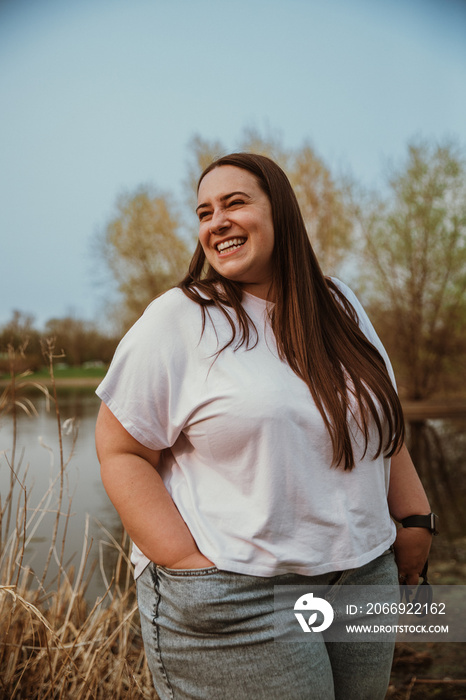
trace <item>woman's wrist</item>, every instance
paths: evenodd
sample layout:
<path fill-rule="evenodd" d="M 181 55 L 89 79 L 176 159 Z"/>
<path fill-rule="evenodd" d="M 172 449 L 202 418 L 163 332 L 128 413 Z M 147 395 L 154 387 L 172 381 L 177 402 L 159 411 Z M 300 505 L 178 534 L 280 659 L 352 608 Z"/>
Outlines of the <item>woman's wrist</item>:
<path fill-rule="evenodd" d="M 410 515 L 402 519 L 400 522 L 403 528 L 424 528 L 431 532 L 432 534 L 437 535 L 438 533 L 438 517 L 432 512 L 426 514 L 416 514 Z"/>

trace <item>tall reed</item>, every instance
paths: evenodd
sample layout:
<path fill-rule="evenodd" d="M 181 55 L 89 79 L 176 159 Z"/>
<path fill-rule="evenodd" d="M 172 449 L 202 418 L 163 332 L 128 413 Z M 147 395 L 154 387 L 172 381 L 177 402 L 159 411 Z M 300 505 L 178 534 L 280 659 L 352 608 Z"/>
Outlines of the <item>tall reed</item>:
<path fill-rule="evenodd" d="M 46 491 L 35 506 L 31 506 L 26 479 L 29 465 L 23 465 L 23 454 L 18 458 L 18 410 L 32 415 L 36 413 L 33 402 L 23 393 L 32 387 L 26 373 L 16 375 L 15 360 L 20 350 L 8 349 L 10 361 L 10 382 L 0 395 L 0 418 L 10 412 L 13 424 L 13 443 L 8 450 L 0 454 L 0 469 L 9 469 L 8 491 L 0 500 L 0 698 L 10 700 L 83 699 L 155 698 L 154 691 L 144 654 L 129 558 L 129 542 L 125 533 L 119 542 L 102 527 L 99 568 L 90 559 L 91 539 L 89 535 L 90 517 L 86 518 L 81 555 L 77 566 L 65 565 L 64 560 L 65 544 L 71 505 L 63 512 L 65 475 L 72 453 L 65 460 L 62 437 L 62 424 L 54 379 L 53 364 L 56 357 L 53 341 L 48 340 L 43 349 L 49 365 L 52 389 L 50 393 L 43 385 L 33 384 L 56 409 L 59 468 Z M 55 513 L 48 556 L 41 572 L 35 571 L 28 562 L 27 548 L 44 519 L 51 512 Z M 111 546 L 116 554 L 115 572 L 111 582 L 106 581 L 106 593 L 91 606 L 86 602 L 85 595 L 91 577 L 100 572 L 106 577 L 103 561 L 103 545 Z"/>

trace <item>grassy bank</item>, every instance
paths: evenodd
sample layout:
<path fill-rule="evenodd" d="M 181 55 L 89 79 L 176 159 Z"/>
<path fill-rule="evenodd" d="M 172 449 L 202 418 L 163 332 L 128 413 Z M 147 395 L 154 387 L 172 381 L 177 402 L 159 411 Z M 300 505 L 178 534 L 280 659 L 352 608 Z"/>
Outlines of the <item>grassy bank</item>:
<path fill-rule="evenodd" d="M 54 368 L 54 383 L 59 388 L 95 388 L 106 374 L 106 367 L 64 367 L 58 366 Z M 47 387 L 52 387 L 52 380 L 50 376 L 50 372 L 48 368 L 44 368 L 40 370 L 41 371 L 25 373 L 24 378 L 28 380 L 31 390 L 34 390 L 34 384 L 39 383 Z M 11 381 L 10 375 L 6 374 L 0 374 L 0 387 L 4 388 L 8 387 Z"/>

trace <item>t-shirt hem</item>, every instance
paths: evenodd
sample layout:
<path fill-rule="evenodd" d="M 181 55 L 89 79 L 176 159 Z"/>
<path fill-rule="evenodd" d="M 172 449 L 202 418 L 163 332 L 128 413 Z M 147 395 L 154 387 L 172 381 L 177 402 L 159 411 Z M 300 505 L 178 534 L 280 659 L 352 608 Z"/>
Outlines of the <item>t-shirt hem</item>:
<path fill-rule="evenodd" d="M 219 569 L 252 576 L 269 577 L 290 573 L 294 573 L 306 576 L 315 576 L 332 572 L 358 568 L 367 564 L 382 554 L 392 545 L 394 540 L 390 537 L 374 549 L 369 552 L 359 556 L 344 560 L 340 560 L 318 565 L 294 565 L 290 564 L 278 565 L 271 567 L 240 563 L 217 557 L 211 558 L 215 565 Z"/>
<path fill-rule="evenodd" d="M 395 542 L 392 535 L 371 551 L 357 557 L 313 566 L 288 564 L 271 566 L 262 566 L 229 560 L 219 557 L 206 555 L 219 570 L 246 575 L 269 578 L 280 575 L 293 573 L 305 576 L 316 576 L 328 573 L 359 568 L 369 563 L 385 552 Z M 134 576 L 137 580 L 150 562 L 144 555 L 137 561 L 132 560 L 135 565 Z"/>

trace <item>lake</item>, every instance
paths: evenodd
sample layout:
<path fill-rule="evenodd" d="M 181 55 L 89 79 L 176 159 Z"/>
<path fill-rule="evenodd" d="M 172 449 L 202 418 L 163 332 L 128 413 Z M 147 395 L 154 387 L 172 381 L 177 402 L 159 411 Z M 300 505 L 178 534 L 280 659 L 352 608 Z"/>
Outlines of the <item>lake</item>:
<path fill-rule="evenodd" d="M 63 428 L 63 449 L 65 462 L 69 459 L 65 472 L 62 512 L 66 513 L 71 499 L 71 508 L 67 530 L 64 561 L 78 566 L 83 548 L 86 519 L 89 513 L 89 536 L 93 538 L 90 560 L 100 554 L 107 577 L 111 577 L 114 548 L 111 539 L 121 540 L 121 527 L 119 519 L 102 486 L 94 444 L 94 427 L 100 402 L 92 392 L 69 391 L 60 393 L 59 402 L 61 424 Z M 432 508 L 440 517 L 442 537 L 434 540 L 433 556 L 453 558 L 463 556 L 457 545 L 466 534 L 466 413 L 454 416 L 428 419 L 410 419 L 407 423 L 407 442 L 430 499 Z M 40 577 L 47 555 L 56 516 L 60 461 L 57 422 L 54 406 L 48 413 L 44 397 L 35 395 L 32 399 L 38 411 L 38 416 L 28 416 L 20 410 L 17 416 L 17 444 L 15 458 L 15 470 L 20 480 L 26 485 L 28 513 L 40 504 L 41 512 L 35 519 L 41 519 L 26 549 L 25 561 L 33 567 Z M 13 424 L 11 416 L 1 415 L 0 420 L 0 490 L 2 507 L 9 490 L 11 474 L 8 462 L 12 460 Z M 105 592 L 107 584 L 98 567 L 91 580 L 86 597 L 92 603 Z M 23 503 L 24 492 L 16 482 L 12 512 L 16 513 L 16 503 Z M 78 430 L 77 437 L 73 450 L 73 426 Z M 49 502 L 41 503 L 41 499 L 49 490 Z M 57 550 L 61 549 L 61 538 L 57 543 Z M 3 533 L 6 525 L 4 516 Z M 51 491 L 51 483 L 56 480 Z"/>

